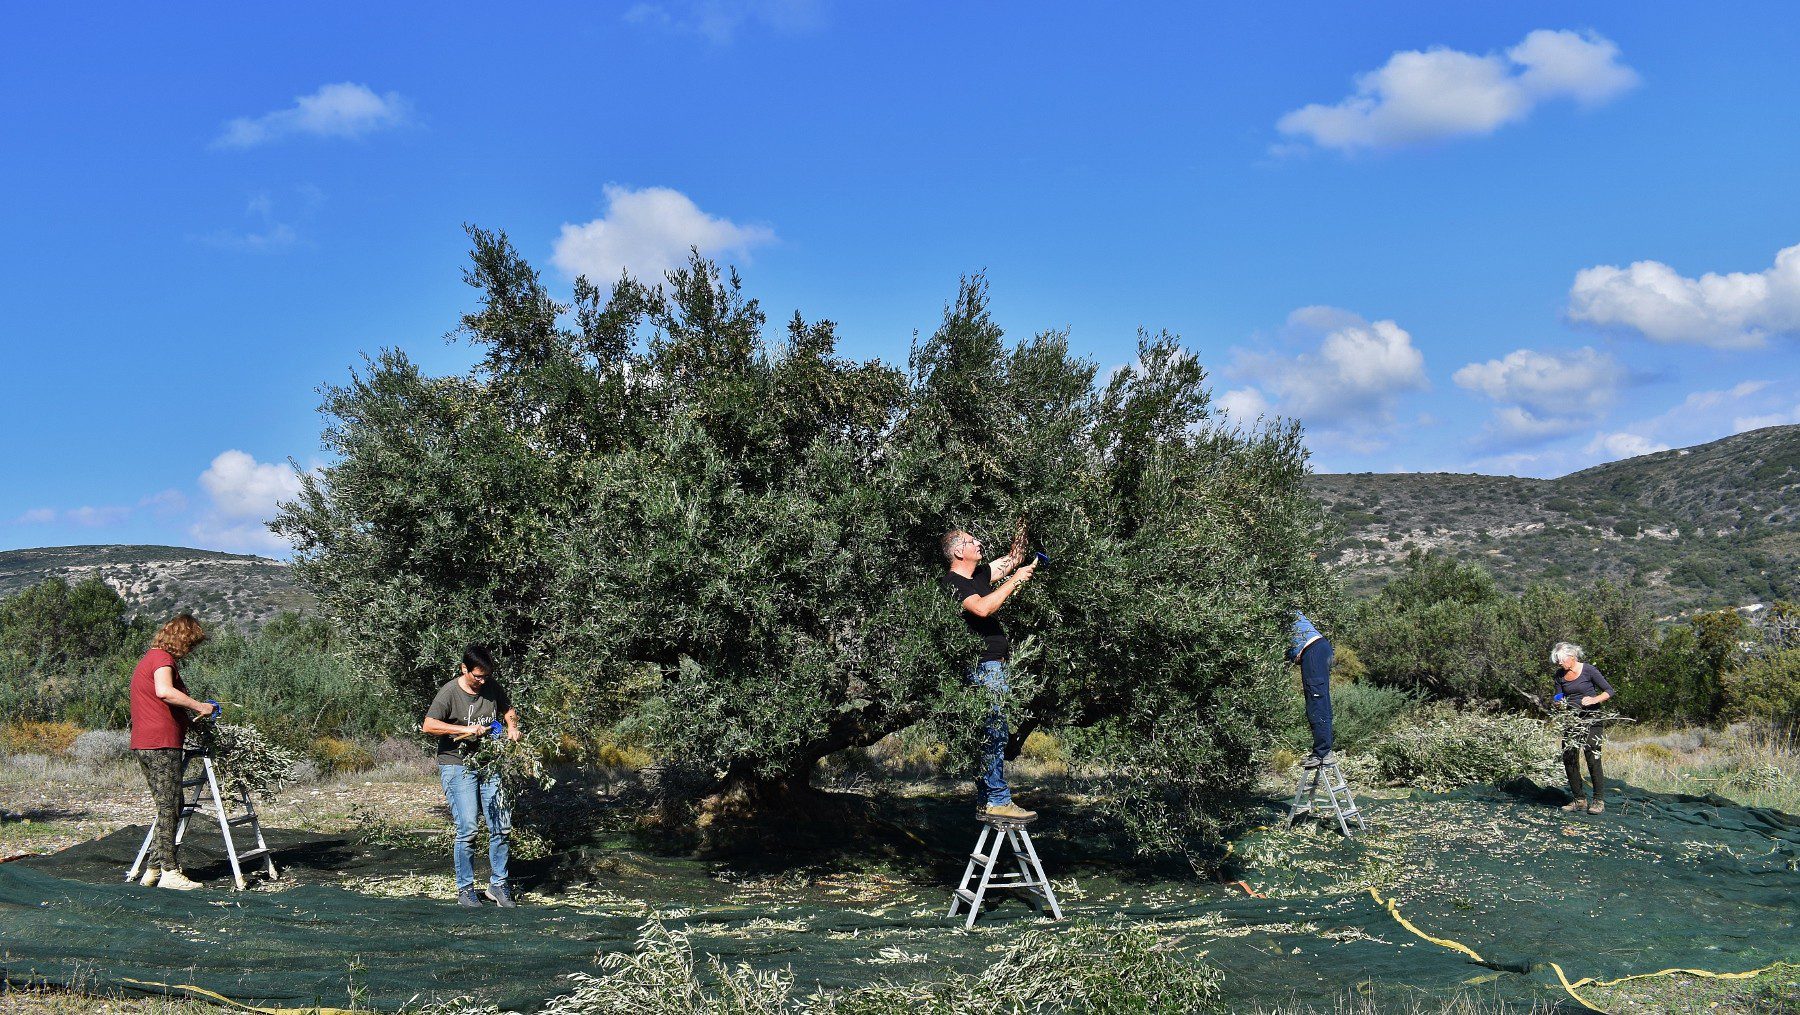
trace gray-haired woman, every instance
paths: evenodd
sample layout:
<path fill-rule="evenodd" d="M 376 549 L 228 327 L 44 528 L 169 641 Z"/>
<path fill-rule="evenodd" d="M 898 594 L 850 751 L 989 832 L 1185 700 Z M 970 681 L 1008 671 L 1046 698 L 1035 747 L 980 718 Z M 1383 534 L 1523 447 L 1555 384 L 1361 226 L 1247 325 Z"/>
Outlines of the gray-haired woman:
<path fill-rule="evenodd" d="M 1602 756 L 1603 732 L 1598 722 L 1586 722 L 1562 741 L 1562 752 L 1572 800 L 1562 807 L 1563 811 L 1596 814 L 1604 812 Z M 1562 669 L 1557 679 L 1554 700 L 1564 706 L 1586 711 L 1594 709 L 1612 697 L 1613 688 L 1596 667 L 1583 661 L 1582 647 L 1562 641 L 1551 650 L 1551 661 Z M 1591 804 L 1583 790 L 1579 757 L 1585 754 L 1593 791 Z"/>

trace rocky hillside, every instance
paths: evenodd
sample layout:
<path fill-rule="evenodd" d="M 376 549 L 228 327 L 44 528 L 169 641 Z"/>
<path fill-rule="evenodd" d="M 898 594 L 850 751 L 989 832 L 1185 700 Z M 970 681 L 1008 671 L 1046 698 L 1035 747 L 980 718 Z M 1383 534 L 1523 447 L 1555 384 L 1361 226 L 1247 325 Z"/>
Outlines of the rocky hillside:
<path fill-rule="evenodd" d="M 1667 612 L 1800 597 L 1800 425 L 1755 430 L 1704 445 L 1631 458 L 1549 480 L 1453 474 L 1324 474 L 1311 477 L 1313 491 L 1327 503 L 1342 532 L 1335 549 L 1355 594 L 1380 585 L 1410 548 L 1437 549 L 1485 564 L 1508 589 L 1542 580 L 1586 582 L 1600 577 L 1639 584 L 1650 603 Z"/>
<path fill-rule="evenodd" d="M 312 597 L 294 586 L 288 565 L 266 558 L 168 546 L 94 545 L 0 551 L 0 598 L 52 576 L 74 583 L 96 575 L 113 587 L 136 611 L 158 618 L 185 611 L 201 617 L 254 626 L 285 610 L 312 610 Z"/>

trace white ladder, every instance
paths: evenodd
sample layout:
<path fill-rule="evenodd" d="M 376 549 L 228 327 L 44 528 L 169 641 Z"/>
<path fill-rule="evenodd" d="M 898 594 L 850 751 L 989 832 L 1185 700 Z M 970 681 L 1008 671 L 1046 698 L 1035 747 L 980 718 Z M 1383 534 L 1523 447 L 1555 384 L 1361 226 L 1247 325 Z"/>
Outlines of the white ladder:
<path fill-rule="evenodd" d="M 1014 889 L 1034 898 L 1049 909 L 1053 919 L 1063 919 L 1058 901 L 1024 822 L 981 815 L 981 829 L 958 888 L 954 891 L 948 916 L 955 917 L 960 906 L 966 903 L 969 907 L 964 929 L 972 928 L 987 892 L 991 889 Z M 1010 847 L 1016 871 L 995 872 L 1006 847 Z M 979 879 L 974 875 L 978 867 L 980 871 Z"/>
<path fill-rule="evenodd" d="M 1300 816 L 1317 810 L 1316 796 L 1323 778 L 1337 822 L 1344 836 L 1351 837 L 1350 821 L 1354 821 L 1358 831 L 1366 831 L 1366 825 L 1337 761 L 1333 758 L 1323 762 L 1317 767 L 1303 770 L 1298 782 L 1288 818 L 1290 827 Z"/>
<path fill-rule="evenodd" d="M 177 848 L 184 837 L 191 816 L 198 813 L 213 819 L 219 826 L 235 886 L 241 891 L 248 885 L 242 868 L 245 861 L 262 859 L 269 880 L 277 880 L 279 876 L 270 849 L 265 842 L 250 794 L 241 791 L 231 798 L 222 793 L 211 759 L 204 751 L 184 748 L 181 786 L 183 797 L 175 838 Z M 153 820 L 134 861 L 125 876 L 127 882 L 135 880 L 143 868 L 157 829 L 158 818 Z M 255 837 L 255 848 L 242 852 L 237 851 L 232 828 L 248 824 Z M 186 778 L 192 762 L 197 757 L 202 763 L 202 775 Z M 235 816 L 228 814 L 226 803 L 243 812 Z"/>

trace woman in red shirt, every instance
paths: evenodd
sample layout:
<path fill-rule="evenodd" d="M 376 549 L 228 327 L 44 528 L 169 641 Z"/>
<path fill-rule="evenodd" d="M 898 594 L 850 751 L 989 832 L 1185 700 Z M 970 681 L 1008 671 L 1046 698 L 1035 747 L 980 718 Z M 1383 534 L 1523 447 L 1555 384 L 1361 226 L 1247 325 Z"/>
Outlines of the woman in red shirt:
<path fill-rule="evenodd" d="M 167 623 L 156 633 L 151 646 L 135 667 L 130 683 L 131 746 L 145 775 L 156 810 L 157 825 L 141 884 L 187 891 L 200 885 L 184 876 L 176 862 L 176 833 L 182 801 L 183 742 L 194 712 L 202 716 L 211 715 L 216 706 L 190 697 L 177 669 L 179 662 L 207 637 L 200 624 L 190 614 L 181 614 Z"/>

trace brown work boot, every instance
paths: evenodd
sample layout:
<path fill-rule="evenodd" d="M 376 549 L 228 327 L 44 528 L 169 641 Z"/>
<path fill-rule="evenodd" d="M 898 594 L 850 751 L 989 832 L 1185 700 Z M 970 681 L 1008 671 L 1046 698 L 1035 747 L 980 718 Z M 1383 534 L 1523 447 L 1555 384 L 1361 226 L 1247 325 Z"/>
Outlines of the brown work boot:
<path fill-rule="evenodd" d="M 1572 813 L 1584 811 L 1588 809 L 1588 800 L 1584 797 L 1577 797 L 1569 803 L 1562 806 L 1561 810 Z"/>
<path fill-rule="evenodd" d="M 1597 799 L 1587 806 L 1587 813 L 1594 814 L 1598 814 L 1603 813 L 1605 809 L 1605 803 L 1601 800 Z"/>
<path fill-rule="evenodd" d="M 1014 803 L 1010 803 L 999 805 L 990 805 L 986 810 L 986 817 L 1013 821 L 1024 822 L 1033 820 L 1038 816 L 1037 812 L 1023 808 Z"/>

